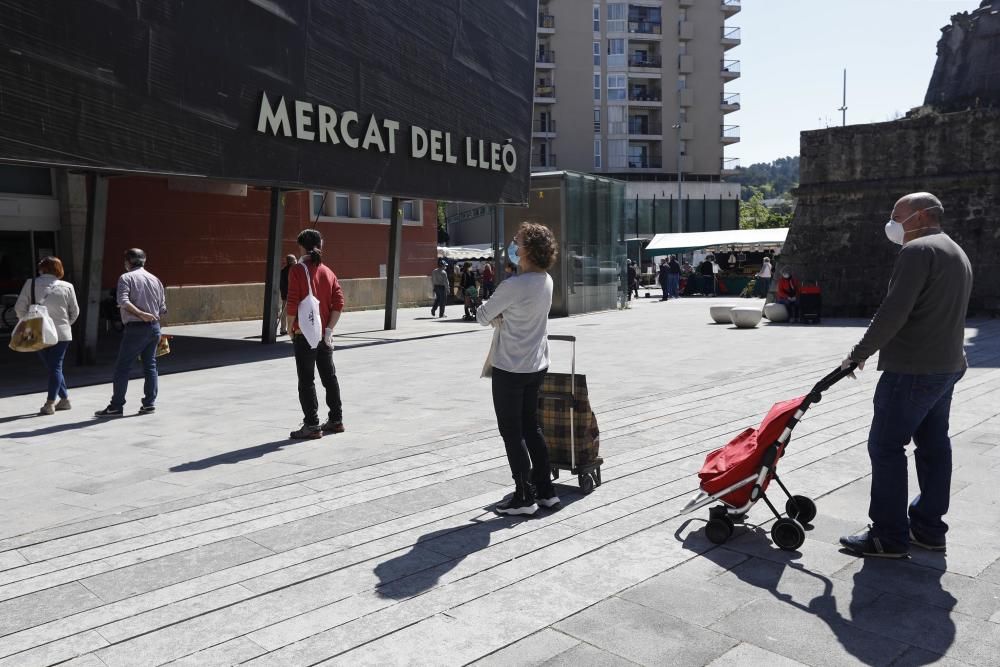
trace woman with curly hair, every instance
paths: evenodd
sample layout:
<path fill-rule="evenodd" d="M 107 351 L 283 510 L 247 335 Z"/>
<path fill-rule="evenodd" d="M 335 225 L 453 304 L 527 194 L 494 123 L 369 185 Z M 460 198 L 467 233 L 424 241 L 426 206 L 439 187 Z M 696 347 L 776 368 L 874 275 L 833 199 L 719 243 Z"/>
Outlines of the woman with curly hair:
<path fill-rule="evenodd" d="M 536 512 L 539 504 L 551 508 L 560 502 L 551 481 L 547 447 L 537 415 L 538 392 L 549 365 L 547 322 L 552 300 L 553 282 L 547 271 L 555 261 L 558 246 L 552 232 L 547 226 L 523 222 L 507 250 L 509 261 L 517 267 L 519 273 L 502 281 L 490 299 L 479 307 L 476 314 L 479 323 L 499 328 L 492 356 L 492 394 L 499 430 L 503 439 L 515 486 L 514 494 L 495 506 L 497 513 L 513 515 L 530 515 Z"/>

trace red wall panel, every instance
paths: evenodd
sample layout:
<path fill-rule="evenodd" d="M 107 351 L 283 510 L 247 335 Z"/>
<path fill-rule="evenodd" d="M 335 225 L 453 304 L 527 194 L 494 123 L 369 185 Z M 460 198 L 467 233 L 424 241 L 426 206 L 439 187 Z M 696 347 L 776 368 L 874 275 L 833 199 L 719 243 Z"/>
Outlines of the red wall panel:
<path fill-rule="evenodd" d="M 148 255 L 148 268 L 169 286 L 263 282 L 266 269 L 267 235 L 270 191 L 249 189 L 246 197 L 170 190 L 166 179 L 150 177 L 116 177 L 109 181 L 107 233 L 102 281 L 106 287 L 114 286 L 123 268 L 122 253 L 130 247 L 141 247 Z M 283 254 L 300 252 L 295 240 L 300 230 L 316 226 L 324 234 L 324 259 L 341 279 L 379 277 L 379 265 L 387 262 L 389 228 L 387 224 L 314 222 L 309 217 L 309 196 L 307 192 L 290 192 L 285 194 L 285 217 Z M 419 227 L 404 226 L 400 275 L 427 275 L 432 270 L 436 256 L 436 202 L 424 202 L 424 224 Z"/>

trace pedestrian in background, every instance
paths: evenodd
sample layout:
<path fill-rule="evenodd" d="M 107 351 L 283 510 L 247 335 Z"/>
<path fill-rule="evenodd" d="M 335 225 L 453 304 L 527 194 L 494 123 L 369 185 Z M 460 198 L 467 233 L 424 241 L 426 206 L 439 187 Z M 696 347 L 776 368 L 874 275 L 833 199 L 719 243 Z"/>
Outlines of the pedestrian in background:
<path fill-rule="evenodd" d="M 635 293 L 635 297 L 639 299 L 638 288 L 638 275 L 636 266 L 631 259 L 627 259 L 627 284 L 628 300 L 631 301 L 633 292 Z"/>
<path fill-rule="evenodd" d="M 303 425 L 288 435 L 293 439 L 319 439 L 326 433 L 344 433 L 341 394 L 332 355 L 333 349 L 333 334 L 341 316 L 345 303 L 343 292 L 335 274 L 322 260 L 323 237 L 319 231 L 307 228 L 299 234 L 297 240 L 304 253 L 298 263 L 302 268 L 290 272 L 287 312 L 290 323 L 288 328 L 292 336 L 298 383 L 298 394 L 303 416 Z M 323 336 L 314 349 L 302 332 L 298 320 L 298 305 L 311 294 L 318 300 Z M 325 390 L 328 419 L 320 426 L 315 376 L 317 369 Z"/>
<path fill-rule="evenodd" d="M 669 267 L 667 258 L 661 259 L 658 271 L 658 282 L 662 290 L 661 301 L 665 301 L 669 299 L 668 290 L 668 285 Z"/>
<path fill-rule="evenodd" d="M 122 416 L 131 368 L 137 357 L 141 358 L 144 375 L 144 394 L 139 411 L 140 415 L 154 413 L 158 391 L 158 375 L 156 353 L 161 333 L 161 318 L 167 313 L 163 283 L 144 268 L 147 261 L 146 252 L 136 247 L 125 252 L 125 273 L 120 276 L 117 287 L 117 300 L 124 326 L 123 335 L 113 377 L 113 394 L 109 405 L 94 415 L 102 418 Z"/>
<path fill-rule="evenodd" d="M 490 299 L 495 289 L 495 274 L 493 264 L 492 262 L 486 262 L 481 272 L 483 299 Z"/>
<path fill-rule="evenodd" d="M 764 257 L 761 269 L 756 273 L 757 283 L 756 290 L 758 295 L 766 299 L 769 291 L 772 274 L 772 267 L 770 257 Z"/>
<path fill-rule="evenodd" d="M 15 313 L 20 320 L 27 314 L 29 305 L 36 303 L 44 306 L 56 327 L 58 343 L 37 352 L 48 372 L 47 398 L 39 411 L 39 415 L 52 415 L 57 410 L 70 410 L 71 406 L 63 371 L 64 358 L 72 338 L 72 325 L 80 314 L 73 284 L 62 280 L 64 273 L 63 265 L 59 257 L 47 256 L 37 264 L 38 278 L 26 281 L 15 303 Z"/>
<path fill-rule="evenodd" d="M 714 262 L 712 256 L 706 256 L 699 266 L 699 272 L 701 279 L 701 292 L 707 296 L 714 296 L 715 292 L 714 285 Z"/>
<path fill-rule="evenodd" d="M 674 255 L 668 257 L 668 296 L 675 298 L 679 298 L 679 285 L 680 281 L 681 267 Z"/>
<path fill-rule="evenodd" d="M 882 372 L 874 396 L 874 414 L 868 438 L 868 449 L 872 468 L 869 530 L 857 535 L 842 537 L 839 543 L 856 555 L 907 558 L 910 544 L 934 551 L 945 551 L 948 526 L 942 519 L 949 509 L 952 462 L 949 422 L 954 387 L 968 369 L 964 346 L 966 313 L 973 282 L 972 267 L 963 249 L 940 229 L 944 209 L 936 196 L 923 192 L 906 195 L 897 201 L 885 230 L 890 241 L 902 246 L 895 260 L 888 291 L 862 339 L 843 362 L 843 369 L 856 362 L 859 371 L 873 354 L 879 351 L 878 369 Z M 913 440 L 919 494 L 908 504 L 908 479 L 906 446 Z"/>
<path fill-rule="evenodd" d="M 287 331 L 285 311 L 287 306 L 288 284 L 288 276 L 290 269 L 298 262 L 294 254 L 287 254 L 285 260 L 285 265 L 281 270 L 279 280 L 279 288 L 281 300 L 281 306 L 279 309 L 278 321 L 279 325 L 279 335 L 286 335 Z"/>
<path fill-rule="evenodd" d="M 783 267 L 777 283 L 776 292 L 776 302 L 785 305 L 789 312 L 789 317 L 791 322 L 797 322 L 799 318 L 799 284 L 788 267 Z"/>
<path fill-rule="evenodd" d="M 550 508 L 560 502 L 551 480 L 547 447 L 537 413 L 538 393 L 549 365 L 547 323 L 552 301 L 553 282 L 547 271 L 556 260 L 557 244 L 551 229 L 541 224 L 522 223 L 508 250 L 508 259 L 519 268 L 519 274 L 502 281 L 493 297 L 478 308 L 476 316 L 481 325 L 498 327 L 495 349 L 491 349 L 492 393 L 499 431 L 503 439 L 515 486 L 514 494 L 494 507 L 499 514 L 530 515 L 536 512 L 539 504 Z"/>
<path fill-rule="evenodd" d="M 461 292 L 464 303 L 464 311 L 463 320 L 470 321 L 475 320 L 475 299 L 478 295 L 478 287 L 476 277 L 471 268 L 471 263 L 467 261 L 462 266 L 460 285 Z"/>
<path fill-rule="evenodd" d="M 445 313 L 445 307 L 447 300 L 447 294 L 450 284 L 447 268 L 447 263 L 445 259 L 439 259 L 437 268 L 433 270 L 431 277 L 432 287 L 434 294 L 434 302 L 431 309 L 432 318 L 439 311 L 439 317 L 444 317 Z"/>

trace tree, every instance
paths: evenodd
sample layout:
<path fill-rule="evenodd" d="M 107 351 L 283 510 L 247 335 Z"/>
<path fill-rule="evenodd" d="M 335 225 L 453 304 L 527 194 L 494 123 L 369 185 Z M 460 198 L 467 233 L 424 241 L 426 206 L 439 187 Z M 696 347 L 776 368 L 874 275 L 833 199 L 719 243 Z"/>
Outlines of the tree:
<path fill-rule="evenodd" d="M 787 227 L 791 223 L 792 213 L 781 213 L 769 209 L 764 204 L 764 193 L 761 188 L 751 187 L 752 193 L 748 201 L 740 202 L 739 221 L 740 229 L 766 229 Z"/>

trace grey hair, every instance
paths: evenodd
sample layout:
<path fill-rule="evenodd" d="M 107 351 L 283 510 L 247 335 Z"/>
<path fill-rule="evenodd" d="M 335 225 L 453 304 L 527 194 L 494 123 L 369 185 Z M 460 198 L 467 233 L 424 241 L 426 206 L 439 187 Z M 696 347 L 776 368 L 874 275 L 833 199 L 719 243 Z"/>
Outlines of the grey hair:
<path fill-rule="evenodd" d="M 919 192 L 906 195 L 898 201 L 904 203 L 913 211 L 925 211 L 936 224 L 940 224 L 943 217 L 944 210 L 941 201 L 933 194 L 926 192 Z"/>
<path fill-rule="evenodd" d="M 144 251 L 138 248 L 131 248 L 125 252 L 124 257 L 131 267 L 140 267 L 145 265 L 147 259 Z"/>

